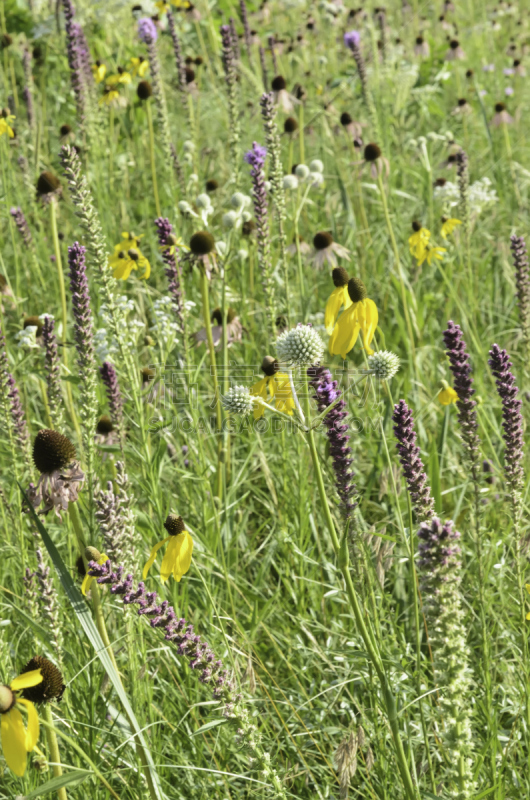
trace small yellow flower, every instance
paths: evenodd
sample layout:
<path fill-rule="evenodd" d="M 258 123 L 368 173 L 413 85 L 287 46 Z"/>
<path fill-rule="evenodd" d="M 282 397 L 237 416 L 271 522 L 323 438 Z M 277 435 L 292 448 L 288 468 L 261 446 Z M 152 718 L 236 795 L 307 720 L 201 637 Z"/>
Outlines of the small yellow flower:
<path fill-rule="evenodd" d="M 138 276 L 141 279 L 148 279 L 151 271 L 150 263 L 140 250 L 139 243 L 142 236 L 136 236 L 131 233 L 122 233 L 122 241 L 114 247 L 114 254 L 108 258 L 109 266 L 114 270 L 113 274 L 114 278 L 118 279 L 127 280 L 133 270 L 143 269 L 144 273 Z"/>
<path fill-rule="evenodd" d="M 189 533 L 185 529 L 184 523 L 181 517 L 174 514 L 170 514 L 163 525 L 170 535 L 156 544 L 152 549 L 148 560 L 144 567 L 142 575 L 144 581 L 155 560 L 158 551 L 165 543 L 169 542 L 162 562 L 160 576 L 161 580 L 164 584 L 172 574 L 175 580 L 179 582 L 184 574 L 188 573 L 191 563 L 193 548 L 193 541 Z"/>
<path fill-rule="evenodd" d="M 18 696 L 19 691 L 41 684 L 43 677 L 40 669 L 26 672 L 13 680 L 10 685 L 0 685 L 0 729 L 2 749 L 8 767 L 19 777 L 23 776 L 26 768 L 27 754 L 35 748 L 39 735 L 39 721 L 37 712 L 32 702 Z M 27 727 L 25 727 L 18 705 L 23 705 L 27 712 Z"/>
<path fill-rule="evenodd" d="M 91 67 L 94 77 L 96 84 L 102 83 L 105 78 L 106 72 L 107 70 L 106 65 L 98 61 L 96 61 Z"/>
<path fill-rule="evenodd" d="M 186 9 L 190 8 L 191 4 L 188 0 L 171 0 L 171 5 L 178 9 Z"/>
<path fill-rule="evenodd" d="M 140 56 L 141 57 L 132 57 L 130 60 L 130 68 L 134 77 L 138 77 L 143 78 L 146 74 L 149 68 L 149 61 Z"/>
<path fill-rule="evenodd" d="M 182 237 L 178 237 L 174 234 L 170 234 L 167 238 L 167 244 L 159 247 L 160 251 L 174 255 L 177 249 L 181 249 L 189 252 L 190 248 L 184 244 Z"/>
<path fill-rule="evenodd" d="M 450 235 L 457 226 L 462 224 L 462 222 L 455 218 L 442 218 L 442 222 L 441 233 L 442 238 L 447 239 L 447 236 Z"/>
<path fill-rule="evenodd" d="M 125 98 L 121 96 L 119 91 L 115 88 L 109 84 L 106 84 L 104 91 L 102 95 L 99 100 L 99 105 L 116 106 L 122 105 L 126 102 Z"/>
<path fill-rule="evenodd" d="M 89 590 L 92 582 L 96 579 L 87 572 L 84 577 L 81 587 L 81 591 L 84 596 L 86 596 Z M 103 553 L 97 560 L 98 565 L 104 565 L 108 559 L 107 555 Z"/>
<path fill-rule="evenodd" d="M 347 285 L 348 292 L 351 304 L 341 315 L 336 323 L 330 338 L 329 351 L 331 355 L 340 355 L 344 360 L 347 354 L 353 347 L 358 337 L 360 331 L 363 337 L 363 346 L 368 354 L 374 353 L 370 346 L 378 324 L 378 312 L 377 307 L 373 301 L 367 297 L 367 291 L 362 281 L 356 278 L 351 278 Z"/>
<path fill-rule="evenodd" d="M 157 9 L 158 13 L 162 14 L 167 12 L 168 11 L 170 7 L 169 3 L 168 3 L 163 0 L 157 0 L 157 2 L 155 2 L 155 6 Z"/>
<path fill-rule="evenodd" d="M 12 127 L 12 122 L 16 117 L 13 115 L 8 115 L 5 117 L 0 117 L 0 136 L 7 133 L 9 138 L 14 138 L 15 134 Z"/>
<path fill-rule="evenodd" d="M 130 73 L 122 68 L 118 68 L 118 73 L 107 78 L 106 83 L 111 86 L 114 86 L 118 84 L 127 85 L 132 82 L 132 78 Z"/>
<path fill-rule="evenodd" d="M 419 259 L 423 254 L 426 246 L 430 238 L 431 234 L 428 229 L 421 227 L 420 223 L 416 222 L 413 222 L 413 228 L 414 232 L 408 239 L 410 254 Z"/>
<path fill-rule="evenodd" d="M 292 393 L 289 377 L 287 374 L 277 372 L 278 364 L 272 357 L 266 357 L 262 363 L 262 369 L 265 373 L 265 377 L 259 381 L 250 388 L 250 394 L 261 398 L 268 403 L 275 402 L 276 409 L 281 412 L 292 415 L 295 405 Z M 254 419 L 260 419 L 263 415 L 266 408 L 257 402 L 254 406 Z"/>
<path fill-rule="evenodd" d="M 438 396 L 438 401 L 443 405 L 448 405 L 458 402 L 459 398 L 456 392 L 451 386 L 445 385 L 439 393 Z"/>
<path fill-rule="evenodd" d="M 328 335 L 332 334 L 340 310 L 343 305 L 345 310 L 349 308 L 352 304 L 348 291 L 348 284 L 349 278 L 348 274 L 344 268 L 334 268 L 332 272 L 332 277 L 335 289 L 330 296 L 326 304 L 324 324 Z"/>
<path fill-rule="evenodd" d="M 418 266 L 421 266 L 426 260 L 429 266 L 430 266 L 433 260 L 442 260 L 443 258 L 442 254 L 446 252 L 446 248 L 441 247 L 433 246 L 427 244 L 425 248 L 421 257 L 417 256 L 418 262 Z"/>

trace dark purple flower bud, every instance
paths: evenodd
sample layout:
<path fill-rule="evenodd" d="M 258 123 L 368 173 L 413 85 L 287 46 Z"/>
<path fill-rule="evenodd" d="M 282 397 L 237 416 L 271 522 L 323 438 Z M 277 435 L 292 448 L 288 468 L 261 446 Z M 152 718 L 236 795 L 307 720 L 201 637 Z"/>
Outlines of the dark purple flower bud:
<path fill-rule="evenodd" d="M 443 335 L 447 355 L 450 362 L 450 368 L 454 378 L 453 386 L 459 398 L 456 404 L 459 422 L 461 427 L 461 433 L 470 463 L 476 464 L 478 450 L 480 442 L 477 432 L 478 428 L 476 410 L 476 402 L 473 398 L 475 391 L 473 387 L 473 380 L 470 359 L 460 326 L 449 320 L 448 326 Z"/>
<path fill-rule="evenodd" d="M 503 437 L 506 445 L 504 457 L 504 470 L 507 483 L 511 492 L 518 492 L 522 489 L 524 475 L 522 462 L 524 442 L 523 431 L 523 418 L 521 412 L 522 402 L 518 397 L 519 390 L 514 376 L 511 370 L 512 364 L 506 351 L 500 349 L 498 345 L 494 344 L 489 352 L 490 357 L 488 362 L 495 378 L 498 393 L 502 403 L 503 431 Z"/>
<path fill-rule="evenodd" d="M 397 448 L 407 486 L 417 518 L 421 521 L 432 518 L 434 511 L 434 503 L 421 457 L 419 448 L 416 444 L 417 437 L 414 427 L 414 419 L 411 411 L 404 400 L 400 400 L 394 407 L 393 415 L 394 433 L 398 442 Z"/>

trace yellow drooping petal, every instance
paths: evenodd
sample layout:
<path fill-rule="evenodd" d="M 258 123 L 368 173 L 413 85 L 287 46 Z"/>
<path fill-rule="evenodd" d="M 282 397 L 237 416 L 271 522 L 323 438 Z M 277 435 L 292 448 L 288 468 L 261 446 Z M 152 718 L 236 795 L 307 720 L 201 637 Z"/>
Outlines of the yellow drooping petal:
<path fill-rule="evenodd" d="M 352 302 L 347 289 L 347 284 L 344 286 L 338 287 L 333 291 L 328 299 L 325 310 L 325 317 L 324 322 L 327 333 L 331 335 L 341 307 L 343 304 L 345 309 L 351 306 Z"/>
<path fill-rule="evenodd" d="M 29 671 L 19 676 L 12 681 L 10 685 L 10 689 L 15 692 L 28 688 L 34 687 L 42 682 L 43 678 L 40 667 L 39 669 Z"/>
<path fill-rule="evenodd" d="M 130 276 L 132 270 L 137 268 L 137 264 L 131 259 L 123 258 L 125 259 L 119 259 L 117 264 L 114 267 L 113 278 L 125 280 Z"/>
<path fill-rule="evenodd" d="M 290 380 L 288 375 L 283 373 L 277 373 L 274 377 L 270 384 L 271 391 L 275 401 L 275 406 L 277 410 L 287 414 L 292 415 L 293 411 L 295 407 Z"/>
<path fill-rule="evenodd" d="M 150 263 L 146 257 L 142 256 L 138 259 L 138 266 L 144 269 L 143 273 L 138 278 L 147 280 L 151 273 L 151 268 Z"/>
<path fill-rule="evenodd" d="M 93 64 L 91 68 L 94 76 L 95 81 L 99 84 L 104 80 L 106 73 L 106 64 Z"/>
<path fill-rule="evenodd" d="M 193 541 L 191 535 L 186 530 L 175 538 L 180 539 L 178 550 L 177 557 L 173 571 L 173 576 L 176 581 L 180 583 L 182 576 L 188 572 L 191 564 L 193 549 Z"/>
<path fill-rule="evenodd" d="M 330 337 L 329 348 L 330 355 L 340 355 L 344 360 L 347 354 L 353 347 L 357 339 L 361 327 L 358 317 L 358 309 L 359 303 L 354 303 L 349 309 L 345 310 L 339 318 Z"/>
<path fill-rule="evenodd" d="M 165 583 L 173 572 L 178 555 L 179 544 L 178 540 L 182 533 L 177 535 L 170 536 L 170 540 L 168 545 L 161 565 L 160 576 L 161 581 Z"/>
<path fill-rule="evenodd" d="M 26 744 L 26 732 L 24 726 L 22 717 L 19 711 L 14 706 L 11 710 L 0 715 L 0 727 L 1 741 L 3 753 L 8 766 L 19 778 L 25 774 L 27 753 Z"/>
<path fill-rule="evenodd" d="M 142 579 L 145 580 L 149 571 L 155 560 L 158 551 L 168 540 L 173 537 L 169 536 L 164 539 L 156 544 L 155 544 L 150 553 L 150 556 L 143 569 L 142 575 Z"/>
<path fill-rule="evenodd" d="M 21 698 L 17 698 L 17 703 L 22 704 L 27 708 L 27 724 L 25 742 L 27 752 L 31 752 L 36 745 L 39 737 L 39 721 L 38 714 L 35 707 L 31 701 Z"/>
<path fill-rule="evenodd" d="M 455 218 L 449 218 L 451 219 L 446 219 L 444 223 L 442 224 L 441 233 L 442 238 L 446 239 L 448 235 L 452 233 L 456 226 L 463 224 L 461 221 Z"/>
<path fill-rule="evenodd" d="M 434 259 L 439 260 L 443 259 L 442 253 L 446 253 L 446 248 L 440 247 L 428 247 L 425 254 L 429 267 Z"/>
<path fill-rule="evenodd" d="M 419 231 L 415 232 L 409 237 L 408 241 L 411 254 L 417 258 L 419 258 L 430 238 L 431 234 L 429 230 L 422 227 Z"/>
<path fill-rule="evenodd" d="M 449 405 L 458 401 L 458 396 L 455 390 L 451 387 L 446 387 L 439 392 L 438 397 L 438 401 L 443 405 Z"/>
<path fill-rule="evenodd" d="M 361 302 L 360 305 L 363 309 L 359 311 L 359 319 L 361 326 L 361 331 L 363 335 L 363 344 L 366 351 L 369 355 L 373 355 L 373 351 L 370 347 L 372 341 L 378 324 L 378 310 L 376 304 L 371 299 L 367 298 Z"/>
<path fill-rule="evenodd" d="M 250 389 L 250 394 L 253 396 L 260 397 L 266 401 L 268 392 L 267 391 L 269 377 L 266 376 L 255 384 Z M 263 416 L 265 410 L 264 406 L 255 402 L 253 412 L 255 421 Z"/>

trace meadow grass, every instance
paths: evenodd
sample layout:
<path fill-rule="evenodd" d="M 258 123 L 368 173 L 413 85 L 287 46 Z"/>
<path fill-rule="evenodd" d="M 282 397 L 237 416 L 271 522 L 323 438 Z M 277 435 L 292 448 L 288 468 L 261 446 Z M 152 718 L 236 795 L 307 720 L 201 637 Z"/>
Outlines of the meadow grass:
<path fill-rule="evenodd" d="M 510 236 L 527 236 L 530 169 L 527 135 L 527 3 L 389 4 L 383 9 L 303 2 L 151 4 L 6 0 L 1 6 L 0 231 L 0 521 L 0 679 L 7 687 L 34 655 L 44 656 L 60 668 L 66 689 L 61 699 L 37 707 L 42 729 L 21 778 L 0 758 L 0 797 L 147 798 L 317 797 L 322 798 L 523 798 L 529 796 L 530 676 L 525 618 L 528 536 L 523 420 L 528 404 L 528 269 L 519 242 L 515 266 Z M 344 359 L 329 352 L 323 312 L 334 287 L 329 260 L 320 265 L 313 237 L 323 232 L 344 248 L 337 264 L 362 281 L 379 314 L 371 348 L 399 356 L 398 374 L 380 380 L 361 335 Z M 268 396 L 263 417 L 235 413 L 234 386 L 251 387 L 263 378 L 262 360 L 294 347 L 275 340 L 301 323 L 301 339 L 317 334 L 326 346 L 319 360 L 339 383 L 348 417 L 344 419 L 329 385 L 315 403 L 313 362 L 283 363 L 285 408 Z M 43 514 L 34 492 L 42 470 L 32 448 L 39 431 L 52 429 L 70 438 L 78 459 L 63 509 Z M 194 546 L 190 566 L 161 582 L 162 548 L 144 581 L 157 600 L 135 591 L 152 547 L 169 534 L 164 524 L 171 513 L 181 517 Z M 451 320 L 460 327 L 469 358 L 448 358 Z M 435 254 L 420 246 L 415 258 L 408 241 L 417 228 L 428 229 Z M 163 601 L 191 625 L 200 642 L 175 629 Z M 0 691 L 4 752 L 12 712 Z M 198 252 L 197 232 L 213 236 L 214 254 Z M 414 422 L 397 422 L 393 405 L 404 399 Z M 244 158 L 255 142 L 268 149 L 260 163 Z M 326 420 L 349 426 L 340 442 Z M 441 218 L 460 222 L 444 240 Z M 406 448 L 398 453 L 394 428 L 401 425 Z M 222 666 L 205 661 L 204 640 Z M 79 594 L 88 568 L 96 579 Z M 240 405 L 253 402 L 240 390 Z"/>

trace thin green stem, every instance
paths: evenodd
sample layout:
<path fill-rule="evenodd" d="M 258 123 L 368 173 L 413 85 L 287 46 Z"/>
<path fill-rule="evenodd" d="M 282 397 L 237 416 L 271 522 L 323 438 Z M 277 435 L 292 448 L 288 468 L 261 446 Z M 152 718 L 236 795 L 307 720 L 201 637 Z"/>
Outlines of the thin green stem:
<path fill-rule="evenodd" d="M 53 723 L 50 704 L 45 703 L 43 707 L 43 714 L 46 725 L 46 735 L 50 759 L 52 763 L 53 776 L 57 778 L 63 775 L 63 768 L 62 770 L 59 748 L 56 733 Z M 57 791 L 58 800 L 67 800 L 67 793 L 65 787 L 61 787 Z"/>
<path fill-rule="evenodd" d="M 151 103 L 149 99 L 145 103 L 148 124 L 149 136 L 149 141 L 150 159 L 153 187 L 153 191 L 157 216 L 161 217 L 161 209 L 159 197 L 156 171 L 155 144 L 154 132 L 151 107 Z"/>

